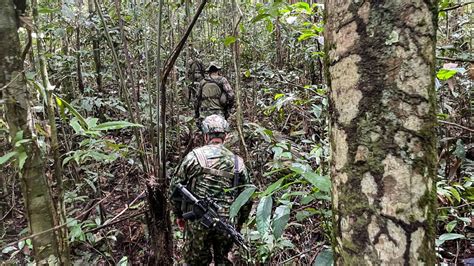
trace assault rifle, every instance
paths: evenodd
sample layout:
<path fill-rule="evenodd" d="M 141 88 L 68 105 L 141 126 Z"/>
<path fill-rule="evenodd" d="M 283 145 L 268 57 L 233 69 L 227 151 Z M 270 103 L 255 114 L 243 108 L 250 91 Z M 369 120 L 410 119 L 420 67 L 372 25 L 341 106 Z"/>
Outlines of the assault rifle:
<path fill-rule="evenodd" d="M 220 217 L 217 211 L 221 208 L 213 201 L 208 198 L 204 199 L 200 199 L 191 192 L 184 186 L 181 184 L 177 184 L 175 192 L 177 191 L 183 196 L 182 199 L 187 202 L 191 203 L 193 205 L 192 209 L 193 210 L 183 214 L 183 218 L 186 220 L 199 220 L 204 227 L 209 228 L 215 228 L 225 233 L 237 244 L 243 248 L 248 251 L 248 246 L 246 245 L 244 237 L 230 224 Z"/>

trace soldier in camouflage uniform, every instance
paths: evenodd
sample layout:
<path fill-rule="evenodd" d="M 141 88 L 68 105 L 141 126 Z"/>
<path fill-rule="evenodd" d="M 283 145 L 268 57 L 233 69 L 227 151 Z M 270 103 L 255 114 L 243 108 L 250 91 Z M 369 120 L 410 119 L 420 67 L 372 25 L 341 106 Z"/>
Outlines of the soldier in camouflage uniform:
<path fill-rule="evenodd" d="M 187 66 L 186 73 L 187 80 L 190 82 L 188 88 L 187 96 L 189 102 L 195 100 L 199 88 L 200 82 L 203 78 L 204 80 L 204 72 L 205 74 L 204 66 L 201 60 L 197 58 L 193 59 L 189 59 L 186 65 Z"/>
<path fill-rule="evenodd" d="M 230 206 L 245 185 L 250 184 L 250 179 L 242 158 L 234 154 L 222 145 L 229 127 L 227 122 L 223 117 L 216 115 L 211 115 L 202 122 L 202 127 L 206 146 L 195 149 L 186 156 L 180 166 L 176 175 L 173 179 L 171 187 L 173 191 L 176 183 L 180 183 L 184 185 L 197 196 L 201 198 L 208 197 L 222 207 L 219 211 L 220 216 L 228 219 Z M 209 265 L 213 259 L 216 265 L 231 265 L 227 256 L 233 245 L 233 241 L 221 232 L 214 229 L 207 229 L 201 225 L 199 221 L 187 221 L 184 227 L 183 213 L 193 209 L 177 199 L 173 199 L 174 211 L 177 218 L 176 222 L 182 231 L 185 226 L 185 241 L 183 253 L 185 263 L 191 265 Z M 236 221 L 232 221 L 238 230 L 248 217 L 251 207 L 251 201 L 241 208 Z"/>
<path fill-rule="evenodd" d="M 230 111 L 234 104 L 234 93 L 232 88 L 227 79 L 219 74 L 221 67 L 212 61 L 206 70 L 208 73 L 203 80 L 201 80 L 197 96 L 197 100 L 195 108 L 195 116 L 198 121 L 203 119 L 203 118 L 213 114 L 217 114 L 223 116 L 227 119 Z"/>

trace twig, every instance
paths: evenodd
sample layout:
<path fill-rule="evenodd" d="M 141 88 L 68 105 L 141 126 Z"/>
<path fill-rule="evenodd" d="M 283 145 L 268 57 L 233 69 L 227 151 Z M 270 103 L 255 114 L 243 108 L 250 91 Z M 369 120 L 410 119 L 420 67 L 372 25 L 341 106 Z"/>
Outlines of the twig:
<path fill-rule="evenodd" d="M 449 7 L 439 10 L 439 12 L 444 12 L 456 9 L 464 6 L 469 5 L 474 3 L 474 1 L 470 1 L 470 2 L 463 3 L 453 6 Z"/>
<path fill-rule="evenodd" d="M 474 59 L 470 59 L 458 58 L 442 57 L 437 57 L 437 59 L 442 60 L 457 62 L 468 62 L 473 63 L 474 61 Z"/>
<path fill-rule="evenodd" d="M 138 199 L 142 197 L 143 194 L 144 196 L 145 191 L 143 191 L 131 202 L 129 203 L 131 204 L 126 204 L 125 208 L 118 214 L 112 218 L 104 222 L 103 225 L 104 226 L 110 223 L 119 217 L 126 211 L 130 208 L 130 206 L 134 204 Z"/>
<path fill-rule="evenodd" d="M 460 208 L 464 207 L 469 206 L 472 204 L 470 203 L 464 203 L 466 204 L 462 204 L 457 206 L 453 206 L 439 207 L 436 209 L 445 209 L 456 208 Z"/>
<path fill-rule="evenodd" d="M 84 232 L 85 233 L 93 233 L 104 228 L 109 227 L 126 220 L 136 217 L 145 213 L 149 211 L 149 209 L 145 209 L 139 212 L 128 216 L 110 223 L 106 224 L 104 224 L 96 228 L 91 229 Z"/>
<path fill-rule="evenodd" d="M 2 250 L 7 247 L 15 244 L 22 241 L 36 237 L 45 233 L 46 233 L 60 229 L 65 226 L 66 226 L 72 222 L 79 219 L 79 218 L 102 202 L 109 197 L 112 193 L 111 193 L 99 201 L 93 206 L 72 219 L 70 221 L 56 226 L 38 233 L 27 236 L 7 244 L 1 247 L 0 250 Z"/>
<path fill-rule="evenodd" d="M 284 264 L 302 255 L 314 250 L 315 249 L 321 246 L 319 245 L 317 245 L 313 247 L 296 255 L 293 256 L 282 262 L 280 263 L 283 264 Z"/>
<path fill-rule="evenodd" d="M 438 120 L 438 122 L 444 124 L 457 127 L 465 130 L 470 132 L 474 132 L 474 129 L 469 128 L 455 123 L 442 120 Z"/>
<path fill-rule="evenodd" d="M 0 89 L 1 92 L 2 90 L 7 88 L 9 86 L 15 81 L 16 81 L 17 78 L 24 73 L 25 70 L 23 70 L 17 74 L 11 81 L 2 87 Z"/>

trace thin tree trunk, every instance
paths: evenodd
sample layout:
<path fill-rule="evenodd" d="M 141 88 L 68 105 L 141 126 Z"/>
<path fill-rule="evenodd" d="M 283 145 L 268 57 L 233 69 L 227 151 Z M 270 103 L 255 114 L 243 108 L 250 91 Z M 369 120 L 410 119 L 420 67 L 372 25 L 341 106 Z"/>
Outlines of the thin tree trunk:
<path fill-rule="evenodd" d="M 63 171 L 60 156 L 60 147 L 58 139 L 56 123 L 56 118 L 54 108 L 54 102 L 52 90 L 53 89 L 49 81 L 47 69 L 47 63 L 44 54 L 43 40 L 39 37 L 36 42 L 37 46 L 37 52 L 40 74 L 42 80 L 42 84 L 45 90 L 46 99 L 45 100 L 48 119 L 50 130 L 50 149 L 53 159 L 53 179 L 55 182 L 55 190 L 53 196 L 56 206 L 56 214 L 58 217 L 56 224 L 57 225 L 66 223 L 66 211 L 64 202 Z M 58 242 L 61 255 L 61 262 L 67 265 L 70 264 L 69 255 L 68 231 L 66 227 L 61 227 L 57 232 Z M 33 15 L 37 36 L 41 36 L 39 31 L 40 27 L 37 9 L 37 0 L 31 0 L 32 5 Z"/>
<path fill-rule="evenodd" d="M 436 232 L 435 228 L 436 194 L 434 182 L 436 175 L 436 140 L 435 93 L 433 81 L 435 61 L 436 1 L 367 1 L 363 2 L 327 0 L 325 5 L 327 22 L 325 31 L 327 78 L 330 85 L 330 133 L 332 157 L 331 166 L 335 264 L 340 265 L 436 265 L 436 258 L 434 241 Z"/>
<path fill-rule="evenodd" d="M 9 127 L 9 133 L 14 144 L 18 144 L 17 152 L 27 156 L 24 163 L 20 163 L 20 172 L 21 184 L 25 205 L 25 213 L 27 218 L 30 234 L 39 233 L 54 227 L 54 211 L 45 174 L 45 163 L 33 132 L 33 124 L 29 102 L 29 94 L 23 72 L 23 64 L 20 60 L 20 50 L 21 46 L 16 26 L 16 16 L 12 1 L 0 1 L 0 8 L 0 54 L 0 86 L 3 90 L 3 97 L 6 103 L 6 116 Z M 35 260 L 38 265 L 47 264 L 49 259 L 52 263 L 59 262 L 60 255 L 55 231 L 51 231 L 32 238 Z M 18 143 L 19 139 L 28 140 L 28 142 Z M 22 161 L 23 156 L 18 156 L 17 161 Z"/>
<path fill-rule="evenodd" d="M 100 32 L 98 31 L 94 28 L 94 33 L 92 39 L 93 54 L 95 67 L 96 75 L 97 92 L 98 91 L 103 92 L 102 81 L 102 66 L 101 62 L 100 39 Z M 95 13 L 94 2 L 93 0 L 88 0 L 89 18 L 91 20 L 93 20 L 94 14 Z"/>
<path fill-rule="evenodd" d="M 243 15 L 237 3 L 237 0 L 233 0 L 232 4 L 234 16 L 234 30 L 233 34 L 236 39 L 232 46 L 233 54 L 233 61 L 235 72 L 235 82 L 236 104 L 236 113 L 237 129 L 239 137 L 240 149 L 240 153 L 244 155 L 244 160 L 248 160 L 248 152 L 243 133 L 243 116 L 241 102 L 240 65 L 240 42 L 238 37 L 239 33 L 238 31 L 238 27 Z"/>

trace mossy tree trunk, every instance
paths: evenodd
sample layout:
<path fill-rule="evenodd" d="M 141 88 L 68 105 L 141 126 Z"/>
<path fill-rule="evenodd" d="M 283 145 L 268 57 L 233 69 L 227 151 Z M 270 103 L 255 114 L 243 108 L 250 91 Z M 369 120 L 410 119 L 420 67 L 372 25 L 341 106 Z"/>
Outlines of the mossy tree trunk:
<path fill-rule="evenodd" d="M 399 265 L 435 264 L 435 193 L 434 180 L 436 172 L 435 101 L 434 79 L 436 16 L 436 1 L 407 0 L 393 1 L 345 1 L 326 0 L 326 53 L 327 79 L 330 84 L 331 165 L 334 236 L 335 263 L 339 265 L 378 265 L 382 264 Z"/>
<path fill-rule="evenodd" d="M 21 157 L 27 156 L 24 164 L 20 166 L 21 187 L 25 203 L 25 211 L 29 226 L 30 234 L 34 235 L 54 227 L 53 213 L 54 209 L 52 205 L 50 191 L 46 181 L 44 160 L 33 132 L 33 122 L 29 102 L 30 97 L 23 72 L 23 63 L 20 58 L 21 47 L 17 30 L 17 21 L 13 1 L 0 1 L 0 47 L 0 85 L 2 96 L 5 101 L 7 122 L 9 126 L 9 131 L 13 144 L 17 144 L 17 151 L 24 156 L 18 156 L 18 161 L 22 161 Z M 54 229 L 32 238 L 35 259 L 37 264 L 59 263 L 58 244 Z M 15 136 L 22 131 L 22 139 L 30 141 L 20 143 Z"/>

